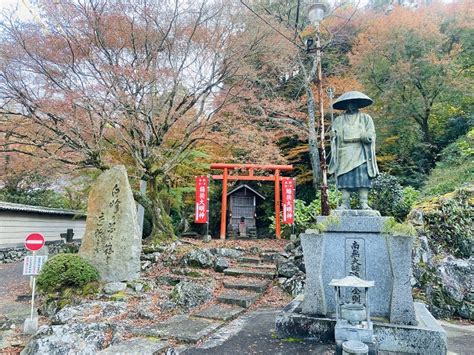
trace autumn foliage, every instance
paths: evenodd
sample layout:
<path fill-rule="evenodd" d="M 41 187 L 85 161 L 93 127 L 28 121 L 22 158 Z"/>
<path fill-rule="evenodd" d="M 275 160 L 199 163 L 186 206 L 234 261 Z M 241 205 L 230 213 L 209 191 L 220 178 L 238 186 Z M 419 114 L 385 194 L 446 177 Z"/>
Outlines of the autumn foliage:
<path fill-rule="evenodd" d="M 18 171 L 32 169 L 54 180 L 72 171 L 103 170 L 116 163 L 126 164 L 135 188 L 141 178 L 148 182 L 147 194 L 135 196 L 151 212 L 155 235 L 173 235 L 169 214 L 183 206 L 184 195 L 175 189 L 189 186 L 196 174 L 207 173 L 208 162 L 292 163 L 298 166 L 299 182 L 313 194 L 319 182 L 319 127 L 317 122 L 319 107 L 324 106 L 326 125 L 330 125 L 331 119 L 327 87 L 333 87 L 336 97 L 349 90 L 363 90 L 376 101 L 369 110 L 377 125 L 379 163 L 383 170 L 403 177 L 402 183 L 420 187 L 434 165 L 441 150 L 467 131 L 473 99 L 467 93 L 472 87 L 473 13 L 468 0 L 449 4 L 440 3 L 414 8 L 374 6 L 362 9 L 349 4 L 338 4 L 321 24 L 323 103 L 318 100 L 315 49 L 306 42 L 316 36 L 316 28 L 308 23 L 297 1 L 255 1 L 242 3 L 234 1 L 161 2 L 111 1 L 41 1 L 37 2 L 33 11 L 39 15 L 29 20 L 21 20 L 15 14 L 4 13 L 0 23 L 0 145 L 2 160 Z M 12 175 L 11 169 L 2 169 L 3 180 Z"/>

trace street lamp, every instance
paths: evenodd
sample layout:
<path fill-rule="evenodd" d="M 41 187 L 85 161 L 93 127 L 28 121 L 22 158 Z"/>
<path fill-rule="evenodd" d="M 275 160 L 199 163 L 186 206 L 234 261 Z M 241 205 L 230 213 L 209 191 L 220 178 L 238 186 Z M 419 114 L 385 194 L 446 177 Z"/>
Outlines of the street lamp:
<path fill-rule="evenodd" d="M 329 215 L 330 211 L 328 197 L 327 168 L 325 146 L 325 128 L 323 104 L 322 75 L 321 58 L 320 23 L 324 18 L 327 11 L 327 6 L 323 3 L 315 3 L 307 8 L 308 18 L 312 24 L 316 29 L 316 53 L 315 60 L 317 68 L 318 93 L 320 118 L 319 119 L 320 136 L 319 143 L 319 151 L 321 171 L 321 211 L 322 215 Z"/>
<path fill-rule="evenodd" d="M 323 20 L 324 16 L 327 11 L 327 6 L 323 3 L 316 3 L 308 7 L 308 18 L 312 24 L 319 27 L 319 23 Z"/>

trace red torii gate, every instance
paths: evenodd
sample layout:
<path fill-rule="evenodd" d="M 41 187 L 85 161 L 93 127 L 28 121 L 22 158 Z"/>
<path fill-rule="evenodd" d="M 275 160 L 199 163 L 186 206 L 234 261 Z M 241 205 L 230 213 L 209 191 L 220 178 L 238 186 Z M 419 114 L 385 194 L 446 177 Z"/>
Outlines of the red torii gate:
<path fill-rule="evenodd" d="M 281 237 L 280 209 L 280 182 L 281 180 L 280 171 L 289 171 L 293 169 L 293 165 L 271 165 L 249 164 L 233 164 L 213 163 L 210 167 L 217 170 L 223 170 L 223 175 L 214 175 L 211 177 L 215 180 L 223 180 L 221 217 L 220 236 L 221 239 L 225 239 L 226 234 L 227 210 L 227 181 L 274 181 L 275 191 L 275 228 L 276 236 L 279 240 Z M 266 176 L 254 176 L 254 170 L 269 170 L 274 171 L 274 175 Z M 235 169 L 241 169 L 248 170 L 249 174 L 247 175 L 229 175 L 229 170 L 233 170 Z"/>

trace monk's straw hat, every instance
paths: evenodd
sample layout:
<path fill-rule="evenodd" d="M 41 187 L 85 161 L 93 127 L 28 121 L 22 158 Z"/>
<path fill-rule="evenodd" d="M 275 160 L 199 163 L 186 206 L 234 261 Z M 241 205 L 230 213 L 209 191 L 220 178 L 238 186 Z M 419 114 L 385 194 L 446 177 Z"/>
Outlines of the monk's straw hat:
<path fill-rule="evenodd" d="M 374 101 L 366 95 L 360 92 L 356 91 L 351 91 L 343 94 L 338 98 L 335 101 L 332 105 L 334 109 L 343 110 L 347 109 L 348 103 L 354 103 L 358 108 L 362 108 L 371 105 Z"/>

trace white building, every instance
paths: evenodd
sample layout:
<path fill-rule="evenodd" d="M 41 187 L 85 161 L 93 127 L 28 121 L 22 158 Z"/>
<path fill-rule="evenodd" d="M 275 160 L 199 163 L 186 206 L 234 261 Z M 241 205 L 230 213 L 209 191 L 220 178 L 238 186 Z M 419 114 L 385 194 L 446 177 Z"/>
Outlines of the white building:
<path fill-rule="evenodd" d="M 0 202 L 0 247 L 12 246 L 24 243 L 26 236 L 32 233 L 40 233 L 45 237 L 46 242 L 61 240 L 60 233 L 66 233 L 67 229 L 73 229 L 74 235 L 74 239 L 82 238 L 85 230 L 86 217 L 81 211 L 33 206 L 4 202 Z"/>

